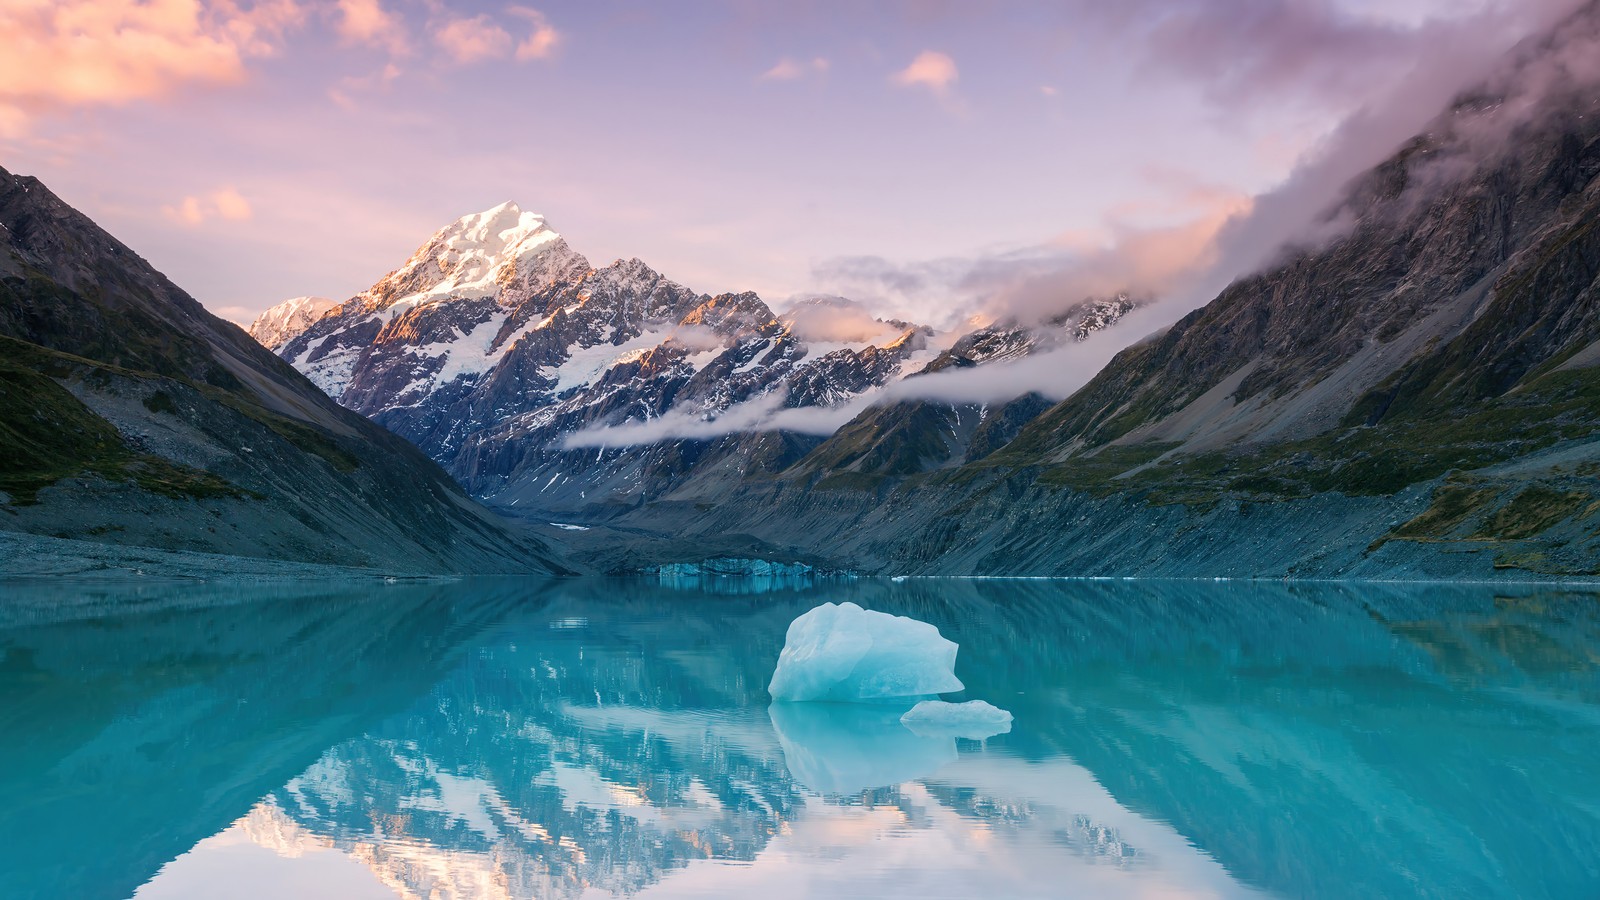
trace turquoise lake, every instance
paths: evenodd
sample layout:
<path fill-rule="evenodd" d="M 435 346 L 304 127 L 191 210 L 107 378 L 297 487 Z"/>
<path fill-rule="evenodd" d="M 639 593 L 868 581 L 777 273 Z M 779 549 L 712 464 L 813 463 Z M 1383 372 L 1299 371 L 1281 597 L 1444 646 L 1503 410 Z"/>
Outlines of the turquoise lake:
<path fill-rule="evenodd" d="M 7 898 L 720 897 L 1302 897 L 1575 898 L 1600 896 L 1600 596 L 1562 588 L 943 580 L 783 582 L 588 579 L 261 586 L 87 582 L 0 586 L 0 880 Z M 792 619 L 822 602 L 844 600 L 933 623 L 960 647 L 956 668 L 966 692 L 1015 714 L 1013 731 L 983 741 L 920 737 L 897 722 L 903 707 L 771 703 L 765 690 Z"/>

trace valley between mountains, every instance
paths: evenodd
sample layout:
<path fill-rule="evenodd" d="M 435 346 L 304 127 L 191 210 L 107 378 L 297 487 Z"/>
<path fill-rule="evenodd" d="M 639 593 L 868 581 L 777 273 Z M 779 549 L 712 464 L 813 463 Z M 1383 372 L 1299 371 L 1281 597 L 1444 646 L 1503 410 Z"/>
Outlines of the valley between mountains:
<path fill-rule="evenodd" d="M 215 317 L 34 180 L 0 173 L 0 217 L 9 252 L 0 262 L 0 334 L 5 342 L 5 530 L 79 540 L 416 571 L 630 571 L 723 558 L 757 559 L 868 573 L 1058 576 L 1552 579 L 1600 574 L 1600 71 L 1548 77 L 1549 63 L 1600 46 L 1600 4 L 1591 4 L 1551 33 L 1524 44 L 1387 159 L 1349 184 L 1313 239 L 1292 242 L 1197 310 L 1176 312 L 1153 334 L 1143 324 L 1165 299 L 1130 291 L 1063 297 L 1043 316 L 974 320 L 952 329 L 882 317 L 844 297 L 810 297 L 776 310 L 754 293 L 699 294 L 632 258 L 597 267 L 538 215 L 509 202 L 448 224 L 373 287 L 345 301 L 303 296 L 266 312 L 247 335 Z M 1109 359 L 1087 383 L 1065 373 L 1069 359 Z M 1063 366 L 1053 391 L 1019 376 Z"/>

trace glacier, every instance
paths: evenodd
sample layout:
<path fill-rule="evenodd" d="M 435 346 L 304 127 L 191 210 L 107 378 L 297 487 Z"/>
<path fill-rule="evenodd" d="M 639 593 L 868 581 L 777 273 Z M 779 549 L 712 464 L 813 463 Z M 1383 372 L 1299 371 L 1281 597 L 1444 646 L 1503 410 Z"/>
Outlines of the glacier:
<path fill-rule="evenodd" d="M 921 737 L 955 737 L 979 740 L 1010 732 L 1013 719 L 1012 713 L 980 700 L 957 703 L 933 700 L 920 702 L 899 718 L 900 724 Z"/>
<path fill-rule="evenodd" d="M 963 690 L 963 683 L 953 674 L 958 645 L 944 638 L 934 625 L 906 617 L 866 610 L 851 602 L 823 604 L 799 616 L 791 623 L 768 692 L 777 701 L 869 702 L 918 697 Z"/>
<path fill-rule="evenodd" d="M 757 559 L 718 557 L 697 562 L 669 563 L 644 570 L 665 577 L 741 577 L 804 576 L 816 574 L 814 567 L 801 563 L 788 563 Z"/>

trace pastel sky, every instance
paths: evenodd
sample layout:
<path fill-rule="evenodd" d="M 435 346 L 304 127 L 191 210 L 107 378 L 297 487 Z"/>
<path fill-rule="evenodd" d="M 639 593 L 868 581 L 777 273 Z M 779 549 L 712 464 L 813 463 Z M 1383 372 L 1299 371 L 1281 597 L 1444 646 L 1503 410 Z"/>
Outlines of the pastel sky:
<path fill-rule="evenodd" d="M 1282 182 L 1346 121 L 1428 67 L 1464 65 L 1505 47 L 1569 2 L 1556 0 L 1122 0 L 855 2 L 471 2 L 443 0 L 0 0 L 0 166 L 40 178 L 220 314 L 245 323 L 266 306 L 302 293 L 347 298 L 399 264 L 437 227 L 508 199 L 541 213 L 596 265 L 632 255 L 699 291 L 756 290 L 775 305 L 807 292 L 842 293 L 935 325 L 975 302 L 974 265 L 1041 252 L 1092 253 L 1146 233 L 1207 234 Z"/>

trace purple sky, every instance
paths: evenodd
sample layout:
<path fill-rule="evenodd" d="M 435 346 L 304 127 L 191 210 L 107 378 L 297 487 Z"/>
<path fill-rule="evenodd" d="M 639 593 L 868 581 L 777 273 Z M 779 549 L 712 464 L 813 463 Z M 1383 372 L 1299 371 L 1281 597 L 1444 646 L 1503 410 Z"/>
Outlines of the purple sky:
<path fill-rule="evenodd" d="M 1356 113 L 1396 102 L 1397 86 L 1463 77 L 1570 1 L 1547 0 L 1057 0 L 1053 2 L 471 3 L 442 0 L 152 0 L 6 0 L 0 7 L 8 54 L 0 62 L 0 166 L 38 176 L 222 315 L 243 322 L 285 297 L 310 293 L 345 299 L 402 262 L 435 228 L 509 198 L 542 214 L 596 264 L 631 255 L 701 292 L 754 289 L 776 306 L 802 292 L 841 292 L 896 314 L 939 325 L 1002 288 L 981 273 L 1044 254 L 1088 254 L 1131 243 L 1133 265 L 1160 267 L 1201 251 L 1216 226 L 1286 180 Z"/>

